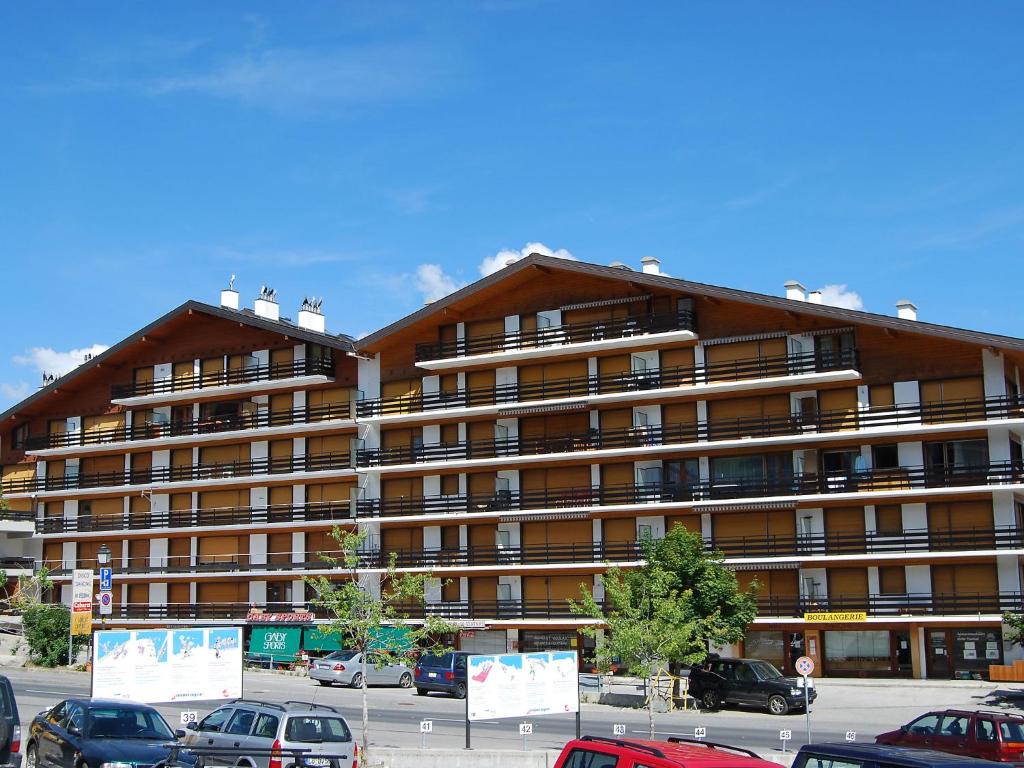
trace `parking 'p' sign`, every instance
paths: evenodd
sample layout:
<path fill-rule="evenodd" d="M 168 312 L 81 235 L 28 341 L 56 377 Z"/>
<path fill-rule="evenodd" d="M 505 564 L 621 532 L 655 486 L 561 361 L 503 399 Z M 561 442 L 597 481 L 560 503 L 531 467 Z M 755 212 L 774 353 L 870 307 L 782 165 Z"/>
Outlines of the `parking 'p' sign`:
<path fill-rule="evenodd" d="M 803 656 L 798 658 L 794 665 L 797 673 L 802 676 L 809 676 L 813 673 L 815 666 L 813 659 L 807 656 Z"/>

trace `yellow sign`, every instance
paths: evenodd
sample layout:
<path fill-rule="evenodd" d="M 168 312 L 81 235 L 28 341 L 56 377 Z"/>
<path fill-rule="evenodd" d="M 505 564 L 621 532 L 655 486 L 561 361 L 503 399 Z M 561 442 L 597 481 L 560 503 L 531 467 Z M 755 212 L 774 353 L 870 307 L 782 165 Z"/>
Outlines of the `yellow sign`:
<path fill-rule="evenodd" d="M 92 633 L 92 612 L 73 612 L 71 615 L 71 634 L 75 636 L 90 636 Z"/>
<path fill-rule="evenodd" d="M 867 620 L 867 613 L 859 611 L 848 611 L 844 612 L 816 612 L 804 614 L 804 621 L 808 623 L 847 622 L 863 622 Z"/>

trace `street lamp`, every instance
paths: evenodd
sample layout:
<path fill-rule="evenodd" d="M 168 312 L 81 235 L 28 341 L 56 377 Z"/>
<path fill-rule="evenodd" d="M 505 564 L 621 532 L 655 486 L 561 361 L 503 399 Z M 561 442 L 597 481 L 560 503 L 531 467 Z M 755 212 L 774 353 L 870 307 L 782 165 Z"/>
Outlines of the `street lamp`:
<path fill-rule="evenodd" d="M 98 565 L 102 567 L 107 567 L 111 563 L 112 557 L 112 552 L 107 544 L 103 543 L 99 548 L 96 556 Z"/>

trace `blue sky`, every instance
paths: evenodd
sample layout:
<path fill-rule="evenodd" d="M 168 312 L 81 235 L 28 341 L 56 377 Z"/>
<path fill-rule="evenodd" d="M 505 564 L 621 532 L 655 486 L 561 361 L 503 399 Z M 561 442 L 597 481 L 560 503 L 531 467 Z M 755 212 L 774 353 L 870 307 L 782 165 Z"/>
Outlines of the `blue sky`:
<path fill-rule="evenodd" d="M 1024 58 L 1019 54 L 1024 5 L 1016 2 L 716 2 L 628 3 L 483 0 L 463 3 L 195 3 L 3 4 L 0 8 L 0 196 L 0 251 L 4 290 L 0 344 L 0 407 L 33 390 L 42 370 L 67 367 L 80 351 L 116 341 L 189 297 L 213 301 L 232 273 L 247 304 L 263 282 L 278 288 L 284 314 L 293 315 L 304 294 L 324 295 L 329 328 L 362 335 L 422 305 L 423 297 L 480 277 L 481 263 L 536 242 L 598 264 L 656 254 L 672 275 L 777 294 L 791 277 L 812 288 L 845 284 L 839 299 L 889 314 L 904 296 L 919 304 L 922 319 L 1024 336 L 1021 288 L 1024 236 Z"/>

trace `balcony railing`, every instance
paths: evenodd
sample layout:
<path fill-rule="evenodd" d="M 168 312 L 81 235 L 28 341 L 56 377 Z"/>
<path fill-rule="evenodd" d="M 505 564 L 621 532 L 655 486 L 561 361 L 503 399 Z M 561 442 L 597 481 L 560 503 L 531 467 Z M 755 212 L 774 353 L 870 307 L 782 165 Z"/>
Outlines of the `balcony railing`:
<path fill-rule="evenodd" d="M 678 366 L 630 372 L 556 379 L 541 382 L 521 383 L 364 400 L 357 402 L 357 415 L 362 418 L 531 401 L 661 389 L 702 384 L 797 375 L 842 370 L 857 369 L 857 350 L 849 349 L 839 354 L 813 353 L 755 358 L 690 366 Z"/>
<path fill-rule="evenodd" d="M 681 310 L 674 314 L 649 314 L 582 323 L 568 324 L 529 331 L 519 331 L 468 337 L 460 340 L 434 343 L 417 344 L 415 354 L 416 362 L 443 359 L 505 351 L 547 347 L 683 330 L 692 331 L 696 330 L 696 318 L 692 311 Z"/>
<path fill-rule="evenodd" d="M 333 377 L 335 369 L 334 360 L 321 358 L 309 358 L 290 362 L 226 370 L 197 375 L 172 376 L 165 379 L 135 382 L 130 384 L 116 384 L 111 387 L 111 399 L 118 399 L 161 394 L 167 394 L 184 391 L 306 376 L 322 376 Z"/>
<path fill-rule="evenodd" d="M 585 431 L 552 436 L 496 438 L 444 444 L 403 446 L 384 449 L 364 449 L 357 452 L 357 466 L 383 466 L 445 461 L 631 448 L 713 441 L 800 435 L 818 432 L 854 431 L 867 428 L 893 428 L 915 424 L 1014 418 L 1024 418 L 1024 397 L 1000 397 L 903 407 L 884 406 L 857 411 L 830 411 L 807 415 L 799 414 L 758 418 L 745 418 Z"/>
<path fill-rule="evenodd" d="M 26 441 L 26 449 L 30 451 L 48 449 L 210 434 L 242 430 L 249 430 L 346 419 L 351 418 L 351 408 L 349 402 L 311 407 L 297 408 L 285 411 L 272 411 L 264 410 L 248 414 L 217 416 L 163 423 L 152 422 L 112 429 L 58 433 L 42 436 L 30 436 Z"/>
<path fill-rule="evenodd" d="M 0 570 L 26 570 L 34 572 L 36 568 L 36 560 L 31 557 L 0 557 Z"/>
<path fill-rule="evenodd" d="M 984 593 L 916 593 L 889 595 L 846 595 L 835 597 L 768 596 L 758 599 L 758 608 L 760 616 L 798 617 L 807 613 L 822 612 L 863 611 L 873 616 L 902 615 L 955 615 L 1000 614 L 1007 611 L 1019 613 L 1024 605 L 1020 592 L 992 592 Z"/>
<path fill-rule="evenodd" d="M 518 510 L 691 502 L 781 496 L 902 491 L 944 487 L 993 486 L 1024 483 L 1024 464 L 1017 462 L 999 462 L 986 465 L 958 467 L 913 467 L 820 474 L 806 473 L 777 478 L 717 478 L 708 482 L 634 484 L 603 487 L 588 486 L 518 491 L 500 491 L 494 494 L 437 496 L 383 499 L 363 499 L 356 502 L 357 516 L 363 517 L 495 512 L 502 513 Z"/>
<path fill-rule="evenodd" d="M 36 533 L 43 534 L 137 530 L 158 528 L 211 527 L 242 525 L 262 526 L 267 524 L 312 521 L 344 521 L 352 518 L 352 501 L 335 501 L 295 505 L 281 504 L 258 507 L 251 506 L 177 510 L 142 513 L 133 512 L 128 515 L 80 515 L 76 518 L 65 518 L 61 516 L 47 517 L 36 520 Z"/>
<path fill-rule="evenodd" d="M 294 604 L 290 602 L 271 603 L 179 603 L 163 605 L 152 605 L 143 603 L 113 604 L 111 620 L 217 620 L 244 619 L 250 612 L 257 610 L 271 613 L 301 611 L 314 611 L 312 607 L 301 604 Z"/>
<path fill-rule="evenodd" d="M 20 522 L 31 521 L 35 519 L 35 513 L 31 511 L 6 509 L 0 509 L 0 521 L 9 521 Z"/>
<path fill-rule="evenodd" d="M 193 464 L 168 467 L 158 467 L 142 470 L 89 474 L 65 475 L 54 477 L 25 479 L 8 483 L 2 487 L 5 493 L 15 493 L 70 490 L 145 484 L 211 480 L 215 479 L 301 472 L 316 472 L 351 468 L 350 454 L 346 452 L 331 452 L 296 457 L 292 456 L 256 459 L 245 461 L 211 464 Z"/>

